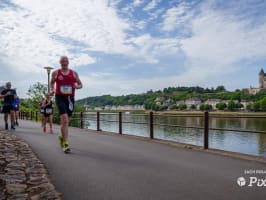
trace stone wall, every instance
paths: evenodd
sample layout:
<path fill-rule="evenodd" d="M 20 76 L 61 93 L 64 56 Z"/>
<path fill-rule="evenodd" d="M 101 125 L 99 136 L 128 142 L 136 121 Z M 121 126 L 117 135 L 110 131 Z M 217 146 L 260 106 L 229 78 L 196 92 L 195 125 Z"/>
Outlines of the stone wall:
<path fill-rule="evenodd" d="M 57 191 L 52 183 L 47 171 L 42 163 L 31 150 L 28 144 L 20 140 L 15 136 L 9 133 L 4 131 L 0 131 L 0 200 L 6 199 L 11 200 L 15 199 L 18 200 L 61 200 L 61 194 Z"/>

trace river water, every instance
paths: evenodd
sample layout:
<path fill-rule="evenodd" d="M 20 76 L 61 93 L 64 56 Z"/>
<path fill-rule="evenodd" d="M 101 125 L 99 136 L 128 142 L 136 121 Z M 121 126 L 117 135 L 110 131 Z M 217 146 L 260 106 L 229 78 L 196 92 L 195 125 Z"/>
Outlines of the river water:
<path fill-rule="evenodd" d="M 217 149 L 259 156 L 266 157 L 266 134 L 260 133 L 256 133 L 253 131 L 266 131 L 266 118 L 216 118 L 210 117 L 209 122 L 209 128 L 215 128 L 232 129 L 251 130 L 251 132 L 219 131 L 215 130 L 209 130 L 209 148 Z M 203 146 L 203 139 L 204 129 L 184 128 L 161 125 L 163 124 L 184 126 L 203 127 L 204 125 L 203 117 L 197 117 L 193 116 L 189 117 L 179 116 L 175 117 L 171 116 L 154 116 L 154 138 L 201 146 Z M 123 134 L 134 135 L 138 136 L 149 137 L 149 118 L 145 115 L 139 115 L 123 114 L 122 117 L 123 124 L 122 125 L 122 130 Z M 100 120 L 100 129 L 104 131 L 114 132 L 119 133 L 118 122 L 112 122 L 114 121 L 118 121 L 118 115 L 105 114 L 101 114 Z M 96 119 L 96 115 L 90 115 L 85 123 L 87 128 L 97 130 Z"/>

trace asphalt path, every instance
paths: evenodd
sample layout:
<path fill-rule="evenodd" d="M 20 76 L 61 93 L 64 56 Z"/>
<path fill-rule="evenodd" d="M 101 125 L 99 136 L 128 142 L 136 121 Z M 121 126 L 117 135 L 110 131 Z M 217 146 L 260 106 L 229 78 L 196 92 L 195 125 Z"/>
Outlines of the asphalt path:
<path fill-rule="evenodd" d="M 20 125 L 16 130 L 11 132 L 28 143 L 39 158 L 45 165 L 48 170 L 56 189 L 63 194 L 63 200 L 179 200 L 199 200 L 203 199 L 220 200 L 233 200 L 237 199 L 246 200 L 254 199 L 259 200 L 265 200 L 266 198 L 266 164 L 254 161 L 250 161 L 184 148 L 180 148 L 136 138 L 74 128 L 70 128 L 70 134 L 69 139 L 72 152 L 68 154 L 63 153 L 59 145 L 58 138 L 59 127 L 55 126 L 55 134 L 43 134 L 41 130 L 40 123 L 28 121 L 20 121 Z M 265 185 L 260 187 L 255 184 L 248 186 L 251 177 L 255 177 L 262 180 L 260 181 L 261 185 Z M 237 183 L 238 177 L 244 177 L 247 181 L 246 185 L 241 187 Z M 250 170 L 265 170 L 265 173 L 254 173 Z M 3 122 L 0 123 L 0 128 L 3 129 Z"/>

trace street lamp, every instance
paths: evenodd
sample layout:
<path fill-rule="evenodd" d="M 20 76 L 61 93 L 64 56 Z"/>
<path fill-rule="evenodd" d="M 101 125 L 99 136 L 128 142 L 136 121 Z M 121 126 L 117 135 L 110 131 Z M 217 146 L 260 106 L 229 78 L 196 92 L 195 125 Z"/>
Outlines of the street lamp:
<path fill-rule="evenodd" d="M 50 73 L 53 68 L 48 66 L 43 68 L 47 70 L 48 80 L 48 94 L 50 91 Z"/>

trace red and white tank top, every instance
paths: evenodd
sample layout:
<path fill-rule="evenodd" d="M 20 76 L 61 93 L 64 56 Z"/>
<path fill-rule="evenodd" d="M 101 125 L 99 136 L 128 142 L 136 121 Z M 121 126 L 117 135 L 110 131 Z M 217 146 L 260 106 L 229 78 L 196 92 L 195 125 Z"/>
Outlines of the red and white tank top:
<path fill-rule="evenodd" d="M 57 72 L 57 75 L 55 79 L 56 83 L 56 94 L 61 95 L 73 96 L 75 95 L 75 91 L 74 84 L 76 82 L 76 78 L 75 78 L 73 70 L 69 69 L 69 70 L 68 74 L 65 75 L 63 74 L 61 69 L 60 68 Z"/>

